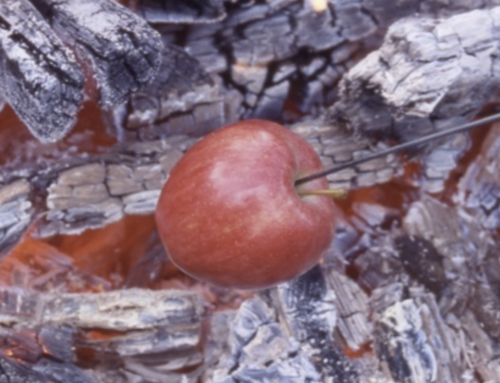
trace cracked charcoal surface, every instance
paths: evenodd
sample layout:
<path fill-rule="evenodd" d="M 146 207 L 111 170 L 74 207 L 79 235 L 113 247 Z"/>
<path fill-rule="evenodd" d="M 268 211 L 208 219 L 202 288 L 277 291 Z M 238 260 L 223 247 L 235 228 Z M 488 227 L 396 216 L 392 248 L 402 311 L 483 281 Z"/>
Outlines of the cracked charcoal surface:
<path fill-rule="evenodd" d="M 138 0 L 137 4 L 138 12 L 143 18 L 152 23 L 192 23 L 196 24 L 201 23 L 214 23 L 221 20 L 227 16 L 223 5 L 223 1 L 216 0 L 185 2 L 180 2 L 173 0 L 166 0 L 161 2 L 153 0 Z"/>
<path fill-rule="evenodd" d="M 432 296 L 424 296 L 420 298 L 406 299 L 400 302 L 396 302 L 377 315 L 375 322 L 376 349 L 382 360 L 386 362 L 395 381 L 407 383 L 413 382 L 450 381 L 455 381 L 451 371 L 453 366 L 449 361 L 449 350 L 440 347 L 446 344 L 447 338 L 443 339 L 437 331 L 431 331 L 435 327 L 446 327 L 438 313 L 438 318 L 433 318 L 436 308 Z M 430 338 L 431 333 L 435 338 Z"/>
<path fill-rule="evenodd" d="M 124 102 L 130 93 L 138 90 L 152 81 L 161 63 L 161 57 L 162 45 L 159 34 L 149 27 L 146 22 L 132 13 L 127 9 L 110 0 L 104 0 L 97 2 L 93 0 L 34 0 L 53 26 L 73 41 L 77 48 L 91 62 L 97 81 L 100 93 L 100 101 L 105 106 L 111 106 Z"/>
<path fill-rule="evenodd" d="M 479 279 L 478 269 L 493 244 L 491 236 L 481 228 L 477 221 L 456 209 L 447 206 L 435 200 L 429 198 L 414 203 L 410 208 L 403 224 L 405 229 L 410 235 L 422 238 L 431 242 L 441 257 L 445 275 L 444 283 L 452 282 L 439 296 L 441 308 L 445 313 L 449 311 L 460 312 L 467 303 L 467 299 L 473 288 L 474 281 Z M 420 267 L 416 267 L 412 271 L 422 273 L 420 280 L 429 287 L 433 285 L 430 275 Z M 428 268 L 433 269 L 436 265 L 434 260 L 428 259 Z M 472 306 L 476 306 L 477 301 L 471 301 Z M 477 309 L 481 310 L 481 305 L 477 305 Z"/>
<path fill-rule="evenodd" d="M 458 211 L 433 198 L 418 198 L 402 218 L 403 227 L 381 228 L 387 209 L 359 204 L 354 209 L 359 219 L 343 234 L 355 236 L 363 230 L 364 234 L 345 247 L 346 260 L 355 257 L 356 281 L 344 265 L 324 264 L 305 276 L 246 300 L 238 311 L 225 310 L 212 316 L 208 344 L 201 352 L 196 348 L 200 338 L 200 306 L 174 294 L 171 307 L 160 293 L 132 289 L 113 294 L 60 295 L 1 290 L 0 325 L 3 339 L 22 339 L 23 344 L 33 344 L 35 338 L 23 338 L 18 329 L 31 329 L 51 356 L 41 356 L 35 369 L 21 368 L 15 359 L 1 355 L 0 370 L 13 381 L 53 381 L 52 376 L 90 376 L 98 382 L 164 381 L 186 383 L 203 377 L 208 382 L 260 381 L 272 377 L 293 381 L 330 382 L 332 375 L 341 381 L 371 383 L 439 381 L 446 382 L 495 382 L 500 374 L 497 353 L 500 323 L 497 314 L 500 306 L 497 255 L 490 231 L 496 229 L 495 149 L 498 133 L 491 133 L 480 156 L 459 185 Z M 367 134 L 359 135 L 323 117 L 322 108 L 329 105 L 327 92 L 355 62 L 352 56 L 360 47 L 360 40 L 410 13 L 445 16 L 486 4 L 480 1 L 444 5 L 429 1 L 405 1 L 389 7 L 376 0 L 344 4 L 333 0 L 327 13 L 317 13 L 309 2 L 275 1 L 244 7 L 240 2 L 191 2 L 189 8 L 179 9 L 189 26 L 179 24 L 160 29 L 167 44 L 183 41 L 183 49 L 166 46 L 163 65 L 166 70 L 157 87 L 150 86 L 130 100 L 133 112 L 120 133 L 126 142 L 104 155 L 94 155 L 65 164 L 54 164 L 43 172 L 23 168 L 18 175 L 4 174 L 0 194 L 0 244 L 5 250 L 24 233 L 30 221 L 42 218 L 37 236 L 73 233 L 104 226 L 130 214 L 152 214 L 162 184 L 173 165 L 197 139 L 187 137 L 195 121 L 227 121 L 253 115 L 278 115 L 288 96 L 308 112 L 308 120 L 292 124 L 291 128 L 311 143 L 326 164 L 339 164 L 385 147 Z M 400 157 L 394 156 L 371 162 L 328 178 L 332 187 L 360 187 L 389 181 L 401 172 Z M 101 350 L 91 371 L 62 363 L 74 358 L 74 350 L 69 348 L 72 333 L 94 327 L 123 331 L 107 340 L 82 339 L 93 350 Z M 462 140 L 432 150 L 427 159 L 428 178 L 442 183 Z M 45 204 L 34 204 L 33 195 L 41 185 L 49 185 Z M 460 49 L 477 40 L 477 34 L 462 28 L 463 37 Z M 276 36 L 266 36 L 270 34 L 285 33 L 278 50 L 273 51 L 268 45 Z M 437 122 L 449 119 L 457 110 L 440 108 Z M 296 61 L 304 46 L 311 50 L 311 62 Z M 484 77 L 473 76 L 463 87 L 481 86 Z M 437 105 L 441 108 L 452 94 L 471 102 L 459 91 L 445 95 Z M 222 21 L 206 24 L 220 15 L 221 3 L 228 16 Z M 486 21 L 483 45 L 473 46 L 490 48 Z M 408 93 L 409 100 L 422 102 L 421 93 Z M 413 127 L 434 128 L 420 123 L 421 116 L 413 120 Z M 322 25 L 321 34 L 311 33 L 311 25 Z M 172 33 L 186 33 L 182 41 L 167 34 Z M 460 118 L 469 118 L 472 111 L 464 109 Z M 475 108 L 488 100 L 473 99 Z M 418 25 L 415 19 L 396 25 Z M 402 138 L 414 132 L 398 130 Z M 153 3 L 139 2 L 143 10 Z M 430 22 L 420 18 L 422 29 Z M 144 354 L 153 355 L 145 364 Z M 199 8 L 198 18 L 190 11 Z M 360 70 L 355 67 L 345 78 Z M 386 45 L 374 53 L 383 54 Z M 296 95 L 298 82 L 304 85 Z M 214 129 L 208 122 L 202 129 Z"/>
<path fill-rule="evenodd" d="M 446 16 L 471 9 L 494 6 L 498 1 L 444 4 L 431 1 L 423 2 L 409 0 L 389 9 L 378 1 L 353 2 L 347 5 L 334 1 L 329 2 L 329 7 L 317 10 L 311 2 L 301 3 L 295 0 L 279 1 L 249 6 L 245 1 L 227 2 L 215 1 L 193 2 L 180 5 L 169 0 L 162 4 L 150 1 L 136 2 L 138 14 L 161 17 L 166 25 L 177 25 L 181 34 L 187 34 L 184 48 L 204 66 L 210 73 L 228 71 L 236 73 L 231 80 L 244 100 L 245 109 L 237 113 L 239 117 L 255 117 L 282 118 L 281 111 L 287 99 L 294 99 L 303 111 L 308 110 L 317 114 L 336 97 L 333 88 L 345 70 L 353 65 L 352 54 L 358 47 L 359 40 L 373 35 L 399 18 L 416 13 L 433 16 Z M 100 80 L 102 101 L 106 104 L 118 103 L 124 100 L 130 90 L 135 90 L 150 80 L 158 64 L 158 42 L 154 39 L 145 41 L 144 37 L 155 33 L 143 23 L 113 2 L 62 0 L 31 0 L 46 15 L 60 34 L 80 42 L 80 49 L 90 55 Z M 246 89 L 248 81 L 252 82 L 251 69 L 263 65 L 268 67 L 261 78 L 265 80 L 260 90 Z M 107 28 L 101 29 L 102 23 L 88 23 L 84 13 L 98 9 L 99 19 L 106 19 Z M 98 36 L 120 36 L 126 47 L 122 50 L 111 37 L 107 44 Z M 271 38 L 285 32 L 287 44 L 281 39 L 275 50 Z M 301 63 L 302 50 L 307 50 L 312 59 L 309 63 Z M 241 84 L 241 66 L 248 68 L 242 76 L 248 79 Z M 71 10 L 77 2 L 81 8 L 79 13 Z M 112 31 L 128 31 L 123 34 L 113 35 Z M 231 35 L 242 35 L 243 38 L 233 39 Z M 115 71 L 109 68 L 110 63 L 115 63 Z M 124 70 L 123 59 L 130 71 Z M 47 114 L 54 110 L 47 106 Z M 282 19 L 284 14 L 289 20 Z"/>
<path fill-rule="evenodd" d="M 220 80 L 208 74 L 201 66 L 198 61 L 181 49 L 173 45 L 166 45 L 163 55 L 161 67 L 153 83 L 142 91 L 137 92 L 131 96 L 127 104 L 123 106 L 122 110 L 115 110 L 115 116 L 125 116 L 121 122 L 122 130 L 118 133 L 126 140 L 143 140 L 176 133 L 191 134 L 199 136 L 226 124 L 236 121 L 239 104 L 238 95 L 224 90 Z"/>
<path fill-rule="evenodd" d="M 230 350 L 214 367 L 208 381 L 213 382 L 261 381 L 271 376 L 278 381 L 301 382 L 307 381 L 318 382 L 331 378 L 344 382 L 358 382 L 356 372 L 342 352 L 332 344 L 333 340 L 331 336 L 336 323 L 335 306 L 335 298 L 331 291 L 327 289 L 326 283 L 319 268 L 315 268 L 305 275 L 294 281 L 263 293 L 256 298 L 246 301 L 239 309 L 231 324 L 228 339 Z"/>
<path fill-rule="evenodd" d="M 320 105 L 328 105 L 334 98 L 330 91 L 345 70 L 353 66 L 352 53 L 359 46 L 358 41 L 374 34 L 399 18 L 419 13 L 424 15 L 441 16 L 479 7 L 486 4 L 443 4 L 436 2 L 405 1 L 390 9 L 376 1 L 358 1 L 347 4 L 336 1 L 325 2 L 326 8 L 317 11 L 309 0 L 303 4 L 293 0 L 262 3 L 249 7 L 237 4 L 222 22 L 214 25 L 194 25 L 184 29 L 188 34 L 185 48 L 211 72 L 221 73 L 229 70 L 232 83 L 242 92 L 247 110 L 244 117 L 255 116 L 278 119 L 283 118 L 281 111 L 284 99 L 291 98 L 303 109 L 316 112 Z M 311 59 L 304 62 L 305 50 Z M 279 43 L 274 42 L 278 35 Z"/>
<path fill-rule="evenodd" d="M 273 308 L 257 297 L 246 301 L 242 304 L 234 318 L 229 324 L 230 332 L 228 338 L 229 352 L 223 355 L 209 375 L 205 376 L 206 382 L 237 382 L 242 381 L 257 382 L 269 376 L 279 381 L 301 382 L 306 381 L 319 381 L 320 376 L 312 364 L 299 348 L 298 342 L 288 336 L 276 320 Z"/>
<path fill-rule="evenodd" d="M 493 100 L 500 78 L 498 74 L 499 63 L 497 59 L 499 49 L 498 38 L 500 31 L 497 26 L 500 19 L 500 7 L 487 10 L 478 10 L 441 20 L 416 18 L 409 18 L 394 23 L 389 30 L 380 49 L 371 53 L 344 76 L 340 85 L 341 92 L 340 100 L 330 111 L 330 118 L 343 124 L 349 129 L 371 135 L 384 134 L 406 141 L 429 132 L 456 126 L 469 120 L 486 104 Z M 426 189 L 437 193 L 443 189 L 446 177 L 456 165 L 457 157 L 467 145 L 465 137 L 453 137 L 440 144 L 437 149 L 426 155 L 425 162 Z"/>
<path fill-rule="evenodd" d="M 13 382 L 29 381 L 40 382 L 52 382 L 58 377 L 56 381 L 95 382 L 102 382 L 106 369 L 99 367 L 98 358 L 93 371 L 84 369 L 73 364 L 75 345 L 92 350 L 102 359 L 104 352 L 110 361 L 127 358 L 131 369 L 140 367 L 142 362 L 133 360 L 145 354 L 161 359 L 168 355 L 171 364 L 184 364 L 188 366 L 199 363 L 200 357 L 196 347 L 200 340 L 200 330 L 202 309 L 200 299 L 194 294 L 173 290 L 156 292 L 136 289 L 100 294 L 40 294 L 12 289 L 1 289 L 0 294 L 3 299 L 0 308 L 0 333 L 3 339 L 19 340 L 32 345 L 25 352 L 39 354 L 27 359 L 28 366 L 21 366 L 5 355 L 0 358 L 0 364 L 5 376 L 9 376 Z M 123 331 L 122 335 L 109 339 L 95 340 L 81 332 L 88 328 L 101 331 L 116 329 L 117 325 Z M 31 333 L 22 333 L 27 324 L 34 326 Z M 119 375 L 109 378 L 115 381 L 122 381 Z M 171 355 L 175 350 L 179 350 L 177 358 Z M 167 363 L 164 368 L 169 369 Z M 131 329 L 135 330 L 127 333 Z"/>
<path fill-rule="evenodd" d="M 9 103 L 33 134 L 42 142 L 57 141 L 67 134 L 76 121 L 76 114 L 83 99 L 84 77 L 72 53 L 49 27 L 33 6 L 26 0 L 0 4 L 0 78 L 2 99 Z"/>
<path fill-rule="evenodd" d="M 403 236 L 396 239 L 396 244 L 405 269 L 410 275 L 439 296 L 439 295 L 447 283 L 447 279 L 445 273 L 443 263 L 443 258 L 429 241 L 422 238 L 411 236 Z"/>
<path fill-rule="evenodd" d="M 334 270 L 325 269 L 324 273 L 327 284 L 327 288 L 331 288 L 335 292 L 336 300 L 336 308 L 338 311 L 337 328 L 349 349 L 356 350 L 361 348 L 372 341 L 373 326 L 367 315 L 369 311 L 369 300 L 367 294 L 360 288 L 358 284 L 344 275 Z M 373 375 L 376 372 L 372 371 Z"/>
<path fill-rule="evenodd" d="M 407 139 L 438 129 L 449 127 L 468 120 L 488 101 L 496 80 L 489 82 L 489 55 L 496 50 L 495 30 L 487 19 L 496 17 L 494 11 L 474 12 L 439 21 L 428 19 L 411 19 L 396 23 L 383 46 L 363 60 L 343 77 L 344 89 L 326 125 L 348 125 L 344 137 L 349 137 L 349 128 L 362 127 L 363 134 L 379 129 L 389 129 L 388 133 L 400 139 Z M 334 4 L 335 14 L 329 11 L 317 12 L 309 6 L 298 7 L 297 2 L 289 1 L 274 5 L 259 5 L 250 8 L 238 8 L 221 23 L 212 25 L 193 25 L 181 30 L 188 34 L 186 50 L 199 61 L 209 73 L 228 73 L 243 102 L 237 114 L 241 117 L 262 117 L 280 120 L 288 114 L 282 112 L 287 99 L 315 114 L 321 113 L 321 106 L 335 100 L 326 94 L 355 62 L 351 56 L 358 46 L 356 41 L 373 33 L 377 28 L 365 28 L 363 33 L 346 38 L 347 29 L 339 26 L 346 24 L 361 11 L 356 6 L 346 9 L 339 4 Z M 446 140 L 424 156 L 426 189 L 434 193 L 442 190 L 445 180 L 469 141 L 463 136 Z M 365 11 L 372 9 L 381 26 L 416 11 L 429 15 L 447 15 L 466 10 L 464 4 L 457 5 L 456 11 L 449 7 L 441 8 L 437 3 L 419 4 L 409 1 L 404 6 L 395 10 L 381 9 L 381 5 L 371 1 Z M 309 20 L 319 23 L 330 19 L 320 30 L 337 36 L 335 45 L 326 47 L 311 46 L 310 62 L 300 63 L 302 38 L 309 43 L 318 41 L 318 35 L 307 37 L 311 30 Z M 189 111 L 184 115 L 158 121 L 156 135 L 194 123 Z M 390 168 L 360 177 L 360 186 L 377 183 L 395 176 Z M 455 101 L 468 89 L 473 89 L 475 105 L 467 102 L 465 107 Z M 234 121 L 218 111 L 213 105 L 210 109 L 214 120 L 227 123 Z M 482 32 L 462 29 L 461 25 L 475 25 L 484 20 Z M 284 36 L 280 43 L 280 51 L 273 50 L 272 38 L 277 35 Z M 459 39 L 447 34 L 453 27 L 468 37 Z M 484 46 L 473 56 L 469 55 L 470 46 Z M 238 51 L 253 53 L 258 58 L 238 56 Z M 243 34 L 243 39 L 227 39 L 234 34 Z M 154 106 L 148 115 L 159 115 Z M 361 91 L 364 95 L 362 102 L 357 99 Z M 297 18 L 296 23 L 289 23 L 288 18 Z M 149 128 L 148 137 L 155 137 Z M 391 62 L 405 64 L 390 66 Z M 236 62 L 231 64 L 232 57 L 236 57 Z M 466 21 L 470 16 L 475 22 Z M 433 84 L 428 90 L 425 84 Z M 382 90 L 374 93 L 373 88 Z M 235 99 L 232 95 L 225 100 Z M 491 61 L 493 69 L 496 61 Z M 353 141 L 359 138 L 354 134 Z M 154 103 L 161 104 L 161 99 Z"/>
<path fill-rule="evenodd" d="M 331 306 L 335 299 L 329 289 L 320 267 L 317 266 L 302 276 L 292 281 L 280 292 L 283 308 L 287 311 L 294 311 L 293 318 L 287 318 L 291 323 L 292 333 L 299 341 L 309 344 L 312 349 L 311 356 L 318 369 L 322 374 L 324 379 L 328 377 L 347 383 L 359 381 L 358 373 L 352 364 L 337 346 L 335 346 L 332 337 L 335 326 L 335 319 L 334 310 Z"/>
<path fill-rule="evenodd" d="M 367 253 L 373 252 L 377 259 L 371 268 L 360 269 L 361 274 L 370 273 L 372 280 L 376 276 L 374 268 L 380 268 L 375 290 L 370 298 L 370 303 L 375 312 L 375 342 L 378 355 L 390 369 L 392 378 L 398 382 L 443 381 L 460 381 L 459 376 L 477 371 L 482 376 L 494 376 L 499 366 L 482 362 L 480 358 L 488 358 L 494 343 L 492 339 L 497 339 L 499 320 L 494 314 L 499 302 L 496 293 L 496 279 L 491 277 L 485 269 L 493 269 L 492 260 L 496 257 L 490 247 L 491 239 L 478 222 L 467 215 L 429 198 L 425 198 L 411 206 L 405 218 L 403 227 L 407 239 L 402 240 L 401 230 L 397 229 L 388 242 L 387 235 L 377 240 L 380 245 L 372 244 Z M 460 338 L 468 331 L 466 339 L 477 337 L 486 341 L 482 357 L 474 359 L 474 367 L 468 369 L 458 363 L 468 348 Z M 408 272 L 410 280 L 401 273 L 401 265 L 381 262 L 380 251 L 386 252 L 391 257 L 398 257 Z M 415 265 L 415 257 L 423 250 L 414 244 L 419 243 L 435 255 L 420 258 Z M 366 280 L 367 276 L 361 275 L 360 280 Z M 486 258 L 490 262 L 481 266 Z M 428 270 L 436 270 L 430 276 Z M 441 284 L 436 284 L 437 280 L 441 280 Z M 431 293 L 437 289 L 437 294 Z"/>

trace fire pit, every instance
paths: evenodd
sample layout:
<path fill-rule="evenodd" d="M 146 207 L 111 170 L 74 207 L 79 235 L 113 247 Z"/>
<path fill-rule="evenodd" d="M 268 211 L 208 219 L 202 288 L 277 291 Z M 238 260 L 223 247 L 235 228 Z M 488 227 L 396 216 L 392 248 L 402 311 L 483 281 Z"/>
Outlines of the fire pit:
<path fill-rule="evenodd" d="M 283 123 L 314 146 L 325 166 L 345 163 L 391 146 L 495 112 L 500 69 L 500 9 L 492 4 L 481 7 L 409 0 L 398 4 L 380 1 L 353 2 L 277 0 L 180 2 L 141 0 L 120 3 L 107 0 L 20 0 L 0 6 L 0 73 L 2 169 L 0 176 L 0 381 L 17 382 L 367 382 L 497 382 L 500 372 L 496 351 L 500 337 L 500 259 L 497 253 L 500 185 L 497 154 L 500 125 L 448 138 L 400 155 L 389 155 L 328 176 L 330 187 L 350 189 L 347 198 L 337 201 L 338 218 L 335 238 L 319 265 L 296 279 L 265 290 L 245 291 L 218 288 L 199 282 L 182 273 L 169 261 L 156 232 L 153 214 L 160 191 L 173 166 L 199 138 L 221 126 L 246 118 L 261 118 Z"/>

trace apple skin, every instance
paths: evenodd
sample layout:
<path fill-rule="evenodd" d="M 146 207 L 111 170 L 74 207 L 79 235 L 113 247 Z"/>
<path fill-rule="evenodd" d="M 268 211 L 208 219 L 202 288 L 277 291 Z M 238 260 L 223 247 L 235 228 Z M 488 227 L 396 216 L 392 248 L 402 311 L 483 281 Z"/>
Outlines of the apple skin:
<path fill-rule="evenodd" d="M 334 231 L 334 203 L 330 197 L 313 195 L 300 197 L 297 192 L 329 188 L 326 179 L 322 178 L 294 187 L 294 180 L 322 169 L 320 159 L 312 147 L 304 140 L 287 129 L 275 123 L 259 120 L 247 120 L 224 127 L 210 134 L 192 147 L 173 168 L 162 191 L 156 210 L 156 222 L 161 239 L 171 259 L 181 270 L 195 278 L 218 286 L 245 289 L 256 289 L 268 287 L 301 275 L 315 265 L 332 240 Z"/>

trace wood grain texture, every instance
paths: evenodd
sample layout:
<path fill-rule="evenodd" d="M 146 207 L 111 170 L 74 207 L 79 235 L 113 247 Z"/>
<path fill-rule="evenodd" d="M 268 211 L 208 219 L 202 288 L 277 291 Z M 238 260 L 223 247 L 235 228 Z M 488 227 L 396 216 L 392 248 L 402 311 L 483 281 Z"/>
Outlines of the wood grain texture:
<path fill-rule="evenodd" d="M 385 201 L 355 202 L 350 218 L 339 219 L 337 235 L 322 264 L 300 278 L 248 297 L 238 309 L 226 309 L 204 316 L 207 301 L 192 292 L 127 289 L 93 294 L 41 293 L 4 288 L 0 292 L 0 377 L 12 382 L 260 382 L 264 381 L 392 383 L 451 382 L 497 382 L 500 370 L 497 354 L 500 336 L 500 264 L 498 260 L 498 181 L 497 150 L 500 134 L 498 126 L 491 129 L 477 157 L 462 177 L 451 201 L 426 192 L 441 190 L 468 140 L 456 137 L 416 153 L 415 158 L 425 169 L 423 183 L 415 183 L 398 210 Z M 152 214 L 163 182 L 174 164 L 200 136 L 222 124 L 248 117 L 265 117 L 288 122 L 291 129 L 310 142 L 326 165 L 340 164 L 387 147 L 393 139 L 404 140 L 469 120 L 487 103 L 496 101 L 499 10 L 495 1 L 444 2 L 407 0 L 389 5 L 386 1 L 328 1 L 326 9 L 318 13 L 309 1 L 277 0 L 250 5 L 238 2 L 198 1 L 181 4 L 137 1 L 138 12 L 153 21 L 164 20 L 170 24 L 156 25 L 165 43 L 161 71 L 157 80 L 114 109 L 114 132 L 120 143 L 107 153 L 82 157 L 66 163 L 51 162 L 47 169 L 28 168 L 3 171 L 0 192 L 0 248 L 5 252 L 36 221 L 38 237 L 81 233 L 86 230 L 102 228 L 129 215 Z M 402 173 L 403 157 L 389 156 L 328 177 L 331 186 L 356 189 L 380 184 L 384 193 Z M 62 13 L 71 2 L 53 1 Z M 90 359 L 81 358 L 81 350 L 90 352 Z M 206 335 L 200 337 L 204 320 Z"/>

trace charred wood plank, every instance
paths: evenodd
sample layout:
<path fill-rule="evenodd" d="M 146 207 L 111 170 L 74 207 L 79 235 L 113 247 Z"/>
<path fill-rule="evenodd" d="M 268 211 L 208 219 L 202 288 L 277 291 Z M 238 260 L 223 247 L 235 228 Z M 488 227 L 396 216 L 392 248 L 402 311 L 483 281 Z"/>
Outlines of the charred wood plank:
<path fill-rule="evenodd" d="M 487 10 L 477 10 L 440 20 L 415 17 L 398 21 L 390 27 L 383 44 L 378 50 L 370 54 L 344 76 L 340 85 L 341 99 L 329 112 L 331 120 L 343 124 L 349 129 L 369 135 L 383 134 L 405 141 L 432 131 L 444 129 L 463 123 L 473 117 L 483 106 L 494 98 L 499 79 L 497 73 L 499 65 L 497 58 L 500 47 L 498 43 L 500 7 Z M 427 188 L 434 192 L 442 190 L 446 177 L 456 164 L 456 159 L 468 143 L 464 137 L 453 137 L 440 144 L 439 148 L 430 152 L 425 159 Z"/>
<path fill-rule="evenodd" d="M 9 103 L 19 116 L 26 124 L 34 136 L 43 142 L 57 141 L 67 134 L 76 121 L 76 114 L 83 100 L 84 76 L 73 54 L 49 27 L 40 14 L 28 0 L 0 3 L 0 92 L 5 102 Z"/>
<path fill-rule="evenodd" d="M 197 349 L 201 337 L 202 303 L 196 294 L 173 290 L 163 291 L 153 291 L 133 289 L 95 294 L 45 294 L 2 288 L 0 308 L 0 334 L 3 341 L 0 345 L 0 370 L 13 381 L 60 382 L 68 381 L 89 382 L 101 382 L 104 376 L 115 381 L 121 381 L 122 368 L 132 376 L 158 377 L 162 372 L 180 379 L 181 375 L 172 374 L 177 370 L 199 364 L 202 356 Z M 78 353 L 85 350 L 95 356 L 80 363 Z M 109 336 L 96 337 L 91 333 L 97 331 Z M 92 370 L 83 366 L 92 363 Z"/>
<path fill-rule="evenodd" d="M 125 105 L 114 109 L 115 120 L 119 129 L 117 133 L 121 140 L 149 140 L 175 134 L 188 134 L 200 136 L 229 123 L 234 122 L 239 118 L 241 98 L 237 92 L 225 89 L 219 77 L 208 74 L 198 61 L 183 50 L 173 45 L 166 45 L 163 51 L 162 64 L 154 80 L 148 87 L 133 94 Z"/>
<path fill-rule="evenodd" d="M 215 0 L 180 2 L 173 0 L 163 0 L 159 1 L 151 0 L 138 0 L 136 6 L 140 15 L 150 23 L 162 23 L 175 24 L 180 23 L 185 24 L 212 23 L 217 22 L 226 17 L 226 13 L 222 0 Z"/>
<path fill-rule="evenodd" d="M 158 70 L 161 63 L 161 53 L 163 46 L 158 33 L 148 26 L 146 22 L 124 7 L 111 0 L 96 1 L 92 0 L 33 0 L 52 26 L 70 40 L 92 65 L 100 92 L 100 101 L 106 107 L 124 102 L 130 93 L 138 90 L 152 81 Z"/>

